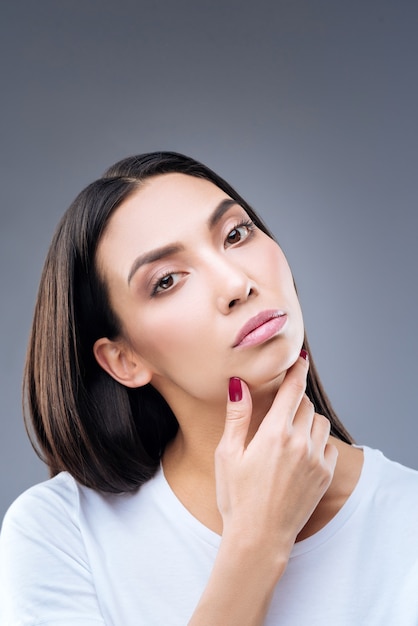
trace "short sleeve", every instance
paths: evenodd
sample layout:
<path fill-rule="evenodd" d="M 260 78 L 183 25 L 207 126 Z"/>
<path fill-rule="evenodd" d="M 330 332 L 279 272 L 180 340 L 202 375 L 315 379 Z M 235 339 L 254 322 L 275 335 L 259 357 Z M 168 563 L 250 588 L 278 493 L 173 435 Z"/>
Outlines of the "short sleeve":
<path fill-rule="evenodd" d="M 0 624 L 10 626 L 104 626 L 105 622 L 101 614 L 78 521 L 78 490 L 75 481 L 64 472 L 51 480 L 29 489 L 12 504 L 5 516 L 0 535 Z"/>

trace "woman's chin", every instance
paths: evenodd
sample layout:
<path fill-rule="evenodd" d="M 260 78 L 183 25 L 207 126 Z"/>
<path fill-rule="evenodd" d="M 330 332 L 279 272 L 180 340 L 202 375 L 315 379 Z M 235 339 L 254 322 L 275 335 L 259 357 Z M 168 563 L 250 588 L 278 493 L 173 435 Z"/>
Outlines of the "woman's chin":
<path fill-rule="evenodd" d="M 249 388 L 253 401 L 257 400 L 259 398 L 272 395 L 273 396 L 276 394 L 284 379 L 286 374 L 286 370 L 272 377 L 266 378 L 257 378 L 253 380 L 245 380 Z"/>
<path fill-rule="evenodd" d="M 276 392 L 282 383 L 289 368 L 293 366 L 299 356 L 300 348 L 288 355 L 285 359 L 281 358 L 279 362 L 267 362 L 263 363 L 263 367 L 249 373 L 247 377 L 243 377 L 249 388 L 252 394 L 256 394 L 270 392 Z"/>

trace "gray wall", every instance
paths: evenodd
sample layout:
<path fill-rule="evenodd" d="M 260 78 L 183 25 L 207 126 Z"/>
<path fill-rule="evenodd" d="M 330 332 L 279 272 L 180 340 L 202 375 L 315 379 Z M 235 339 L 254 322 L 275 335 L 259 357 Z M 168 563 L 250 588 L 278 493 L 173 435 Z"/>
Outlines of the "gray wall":
<path fill-rule="evenodd" d="M 0 347 L 1 438 L 0 443 L 0 516 L 22 490 L 47 476 L 27 442 L 21 418 L 20 397 L 21 371 L 38 280 L 49 241 L 59 217 L 79 190 L 116 160 L 133 153 L 163 148 L 183 151 L 206 162 L 234 184 L 268 220 L 289 257 L 298 285 L 313 350 L 328 392 L 345 423 L 358 441 L 381 449 L 389 456 L 417 468 L 418 293 L 417 282 L 417 214 L 416 203 L 418 136 L 417 26 L 418 4 L 413 0 L 284 0 L 249 2 L 234 0 L 161 0 L 44 0 L 21 2 L 17 0 L 2 3 L 0 22 L 2 112 L 1 116 Z"/>

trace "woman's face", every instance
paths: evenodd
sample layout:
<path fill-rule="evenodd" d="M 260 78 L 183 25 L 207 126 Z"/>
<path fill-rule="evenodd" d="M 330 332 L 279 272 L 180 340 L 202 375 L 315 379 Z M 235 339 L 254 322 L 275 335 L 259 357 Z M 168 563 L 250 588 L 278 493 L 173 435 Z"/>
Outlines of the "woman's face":
<path fill-rule="evenodd" d="M 98 268 L 108 287 L 111 303 L 122 324 L 121 344 L 128 348 L 130 363 L 139 362 L 154 386 L 170 401 L 186 398 L 207 401 L 225 400 L 229 378 L 237 375 L 255 389 L 280 382 L 285 372 L 298 356 L 303 342 L 303 321 L 289 266 L 279 246 L 251 223 L 248 214 L 225 193 L 207 180 L 175 173 L 150 178 L 116 210 L 98 247 Z"/>

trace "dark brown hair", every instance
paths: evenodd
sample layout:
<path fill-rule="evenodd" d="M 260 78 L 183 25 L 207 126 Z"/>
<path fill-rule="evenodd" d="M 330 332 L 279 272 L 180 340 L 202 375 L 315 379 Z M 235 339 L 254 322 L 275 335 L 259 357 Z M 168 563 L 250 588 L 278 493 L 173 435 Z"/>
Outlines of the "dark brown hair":
<path fill-rule="evenodd" d="M 240 204 L 258 227 L 271 237 L 270 232 L 251 208 L 229 184 L 204 165 L 186 156 L 171 152 L 155 152 L 125 159 L 112 166 L 104 175 L 81 192 L 61 219 L 48 252 L 39 287 L 27 357 L 24 381 L 25 415 L 27 428 L 35 449 L 47 464 L 52 476 L 65 469 L 81 483 L 95 489 L 111 492 L 120 492 L 133 490 L 152 477 L 158 467 L 166 444 L 175 436 L 178 426 L 175 416 L 163 398 L 150 384 L 136 389 L 130 389 L 118 383 L 97 364 L 93 354 L 93 343 L 101 337 L 117 338 L 120 333 L 120 323 L 110 306 L 106 286 L 99 277 L 95 261 L 98 243 L 112 214 L 147 178 L 166 173 L 177 172 L 209 180 Z M 311 355 L 307 393 L 318 411 L 330 419 L 332 435 L 351 443 L 352 439 L 338 419 L 325 393 Z M 310 352 L 305 336 L 304 347 Z"/>

